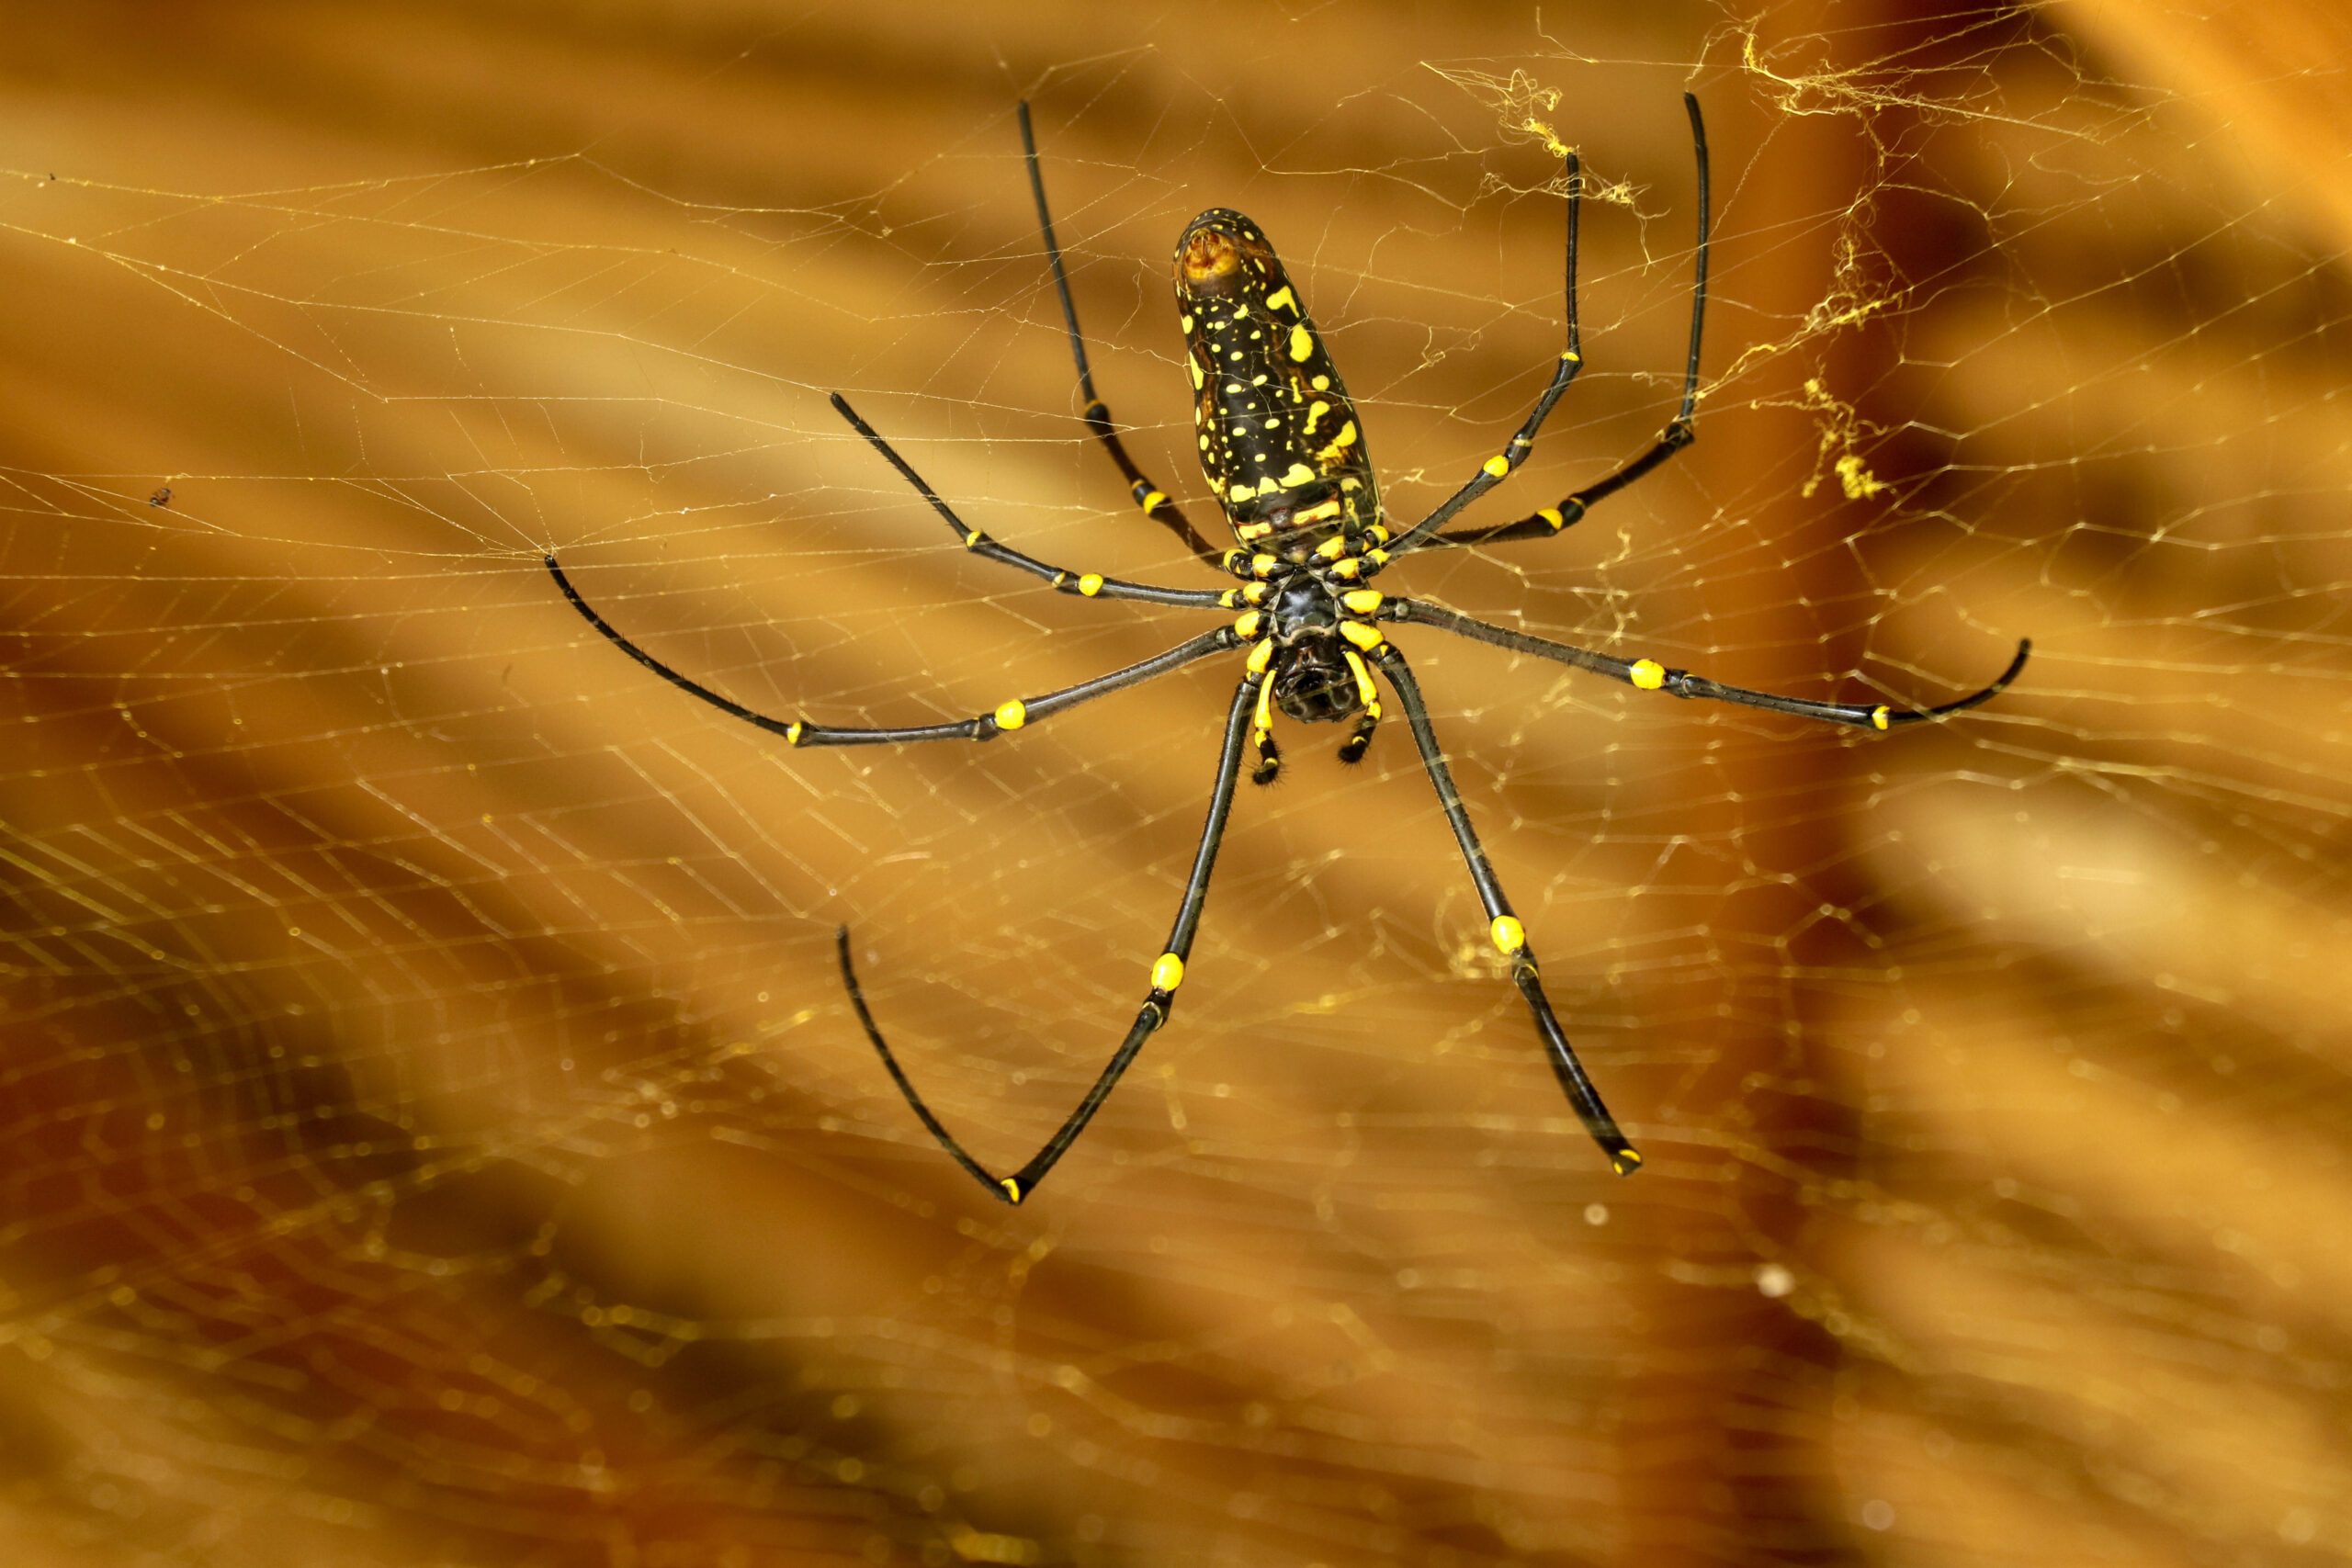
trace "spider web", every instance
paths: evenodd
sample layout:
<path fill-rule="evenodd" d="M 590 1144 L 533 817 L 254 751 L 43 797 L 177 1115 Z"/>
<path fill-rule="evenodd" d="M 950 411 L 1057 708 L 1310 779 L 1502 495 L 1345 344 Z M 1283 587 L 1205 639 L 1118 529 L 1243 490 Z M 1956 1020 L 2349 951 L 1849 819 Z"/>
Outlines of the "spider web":
<path fill-rule="evenodd" d="M 2342 36 L 2290 6 L 2239 32 L 2152 11 L 1679 7 L 1631 17 L 1253 7 L 1083 11 L 830 8 L 786 24 L 731 11 L 77 7 L 23 24 L 7 71 L 6 559 L 7 1169 L 0 1223 L 0 1451 L 12 1562 L 208 1564 L 2303 1562 L 2346 1558 L 2345 1080 L 2347 448 Z M 956 719 L 1150 655 L 1209 624 L 1180 612 L 1073 601 L 969 556 L 824 404 L 841 388 L 977 526 L 1050 561 L 1169 583 L 1215 581 L 1133 511 L 1081 428 L 1011 116 L 1028 95 L 1099 383 L 1142 463 L 1206 525 L 1164 271 L 1171 236 L 1201 207 L 1241 207 L 1278 243 L 1360 400 L 1392 512 L 1409 522 L 1465 478 L 1522 414 L 1560 347 L 1558 141 L 1585 156 L 1584 376 L 1485 521 L 1544 505 L 1643 448 L 1677 395 L 1693 209 L 1684 87 L 1707 108 L 1718 210 L 1699 445 L 1555 541 L 1411 557 L 1382 585 L 1550 636 L 1810 698 L 1948 701 L 2036 642 L 2015 689 L 1960 719 L 1880 738 L 1641 694 L 1430 633 L 1399 635 L 1573 1040 L 1650 1163 L 1619 1182 L 1559 1099 L 1400 724 L 1343 776 L 1326 735 L 1288 726 L 1286 778 L 1239 799 L 1180 1009 L 1032 1204 L 994 1205 L 924 1135 L 858 1032 L 831 961 L 846 923 L 879 1021 L 940 1115 L 993 1166 L 1026 1159 L 1092 1079 L 1141 997 L 1197 839 L 1233 666 L 1217 660 L 989 744 L 797 752 L 651 679 L 574 617 L 538 563 L 553 548 L 593 603 L 662 659 L 762 711 L 842 725 Z"/>

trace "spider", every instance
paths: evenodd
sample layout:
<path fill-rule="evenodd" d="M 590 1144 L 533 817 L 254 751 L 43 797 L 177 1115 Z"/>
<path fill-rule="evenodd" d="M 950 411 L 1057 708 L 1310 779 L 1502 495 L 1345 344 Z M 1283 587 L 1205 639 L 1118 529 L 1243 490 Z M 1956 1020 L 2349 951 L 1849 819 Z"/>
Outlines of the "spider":
<path fill-rule="evenodd" d="M 1353 721 L 1339 760 L 1360 762 L 1384 714 L 1374 670 L 1396 697 L 1487 916 L 1489 937 L 1526 1003 L 1565 1096 L 1621 1177 L 1642 1159 L 1604 1105 L 1553 1011 L 1526 938 L 1470 822 L 1415 676 L 1383 626 L 1419 625 L 1685 699 L 1709 699 L 1878 731 L 1932 719 L 1984 703 L 2014 682 L 2030 653 L 2028 640 L 1996 681 L 1961 699 L 1925 708 L 1815 701 L 1730 686 L 1643 657 L 1630 660 L 1504 628 L 1420 600 L 1385 594 L 1369 584 L 1396 559 L 1418 549 L 1550 538 L 1692 443 L 1709 259 L 1709 162 L 1701 106 L 1685 94 L 1697 167 L 1698 223 L 1689 349 L 1679 411 L 1651 446 L 1604 478 L 1518 521 L 1441 530 L 1524 462 L 1545 419 L 1583 367 L 1575 294 L 1580 166 L 1566 153 L 1566 347 L 1531 412 L 1500 451 L 1429 515 L 1398 531 L 1386 522 L 1359 414 L 1295 287 L 1256 223 L 1229 209 L 1203 211 L 1178 237 L 1173 269 L 1203 469 L 1238 547 L 1217 551 L 1133 461 L 1094 386 L 1047 203 L 1027 104 L 1017 111 L 1030 185 L 1085 404 L 1083 421 L 1128 483 L 1136 506 L 1237 588 L 1176 589 L 1062 569 L 998 542 L 969 525 L 836 392 L 831 406 L 944 520 L 967 549 L 1075 595 L 1239 614 L 1158 656 L 1061 690 L 1004 702 L 989 713 L 950 724 L 850 728 L 764 716 L 688 678 L 634 645 L 584 601 L 550 554 L 544 562 L 571 604 L 593 627 L 659 677 L 797 748 L 992 739 L 1222 652 L 1247 650 L 1227 716 L 1204 825 L 1174 921 L 1135 1021 L 1086 1096 L 1041 1149 L 1014 1173 L 999 1177 L 973 1157 L 925 1104 L 878 1030 L 854 970 L 846 926 L 835 933 L 842 979 L 862 1027 L 915 1115 L 960 1167 L 1003 1202 L 1022 1203 L 1083 1132 L 1149 1038 L 1171 1015 L 1246 757 L 1254 784 L 1272 784 L 1282 765 L 1272 712 L 1306 724 Z"/>

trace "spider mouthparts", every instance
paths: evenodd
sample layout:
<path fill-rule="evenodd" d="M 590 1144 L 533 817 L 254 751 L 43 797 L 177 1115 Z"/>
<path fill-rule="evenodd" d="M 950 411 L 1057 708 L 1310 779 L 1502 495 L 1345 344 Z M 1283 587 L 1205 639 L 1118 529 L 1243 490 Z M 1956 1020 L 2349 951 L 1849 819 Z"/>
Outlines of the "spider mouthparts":
<path fill-rule="evenodd" d="M 1283 761 L 1279 749 L 1270 734 L 1261 734 L 1256 740 L 1260 758 L 1253 767 L 1250 779 L 1253 784 L 1263 787 L 1273 783 L 1281 772 Z"/>

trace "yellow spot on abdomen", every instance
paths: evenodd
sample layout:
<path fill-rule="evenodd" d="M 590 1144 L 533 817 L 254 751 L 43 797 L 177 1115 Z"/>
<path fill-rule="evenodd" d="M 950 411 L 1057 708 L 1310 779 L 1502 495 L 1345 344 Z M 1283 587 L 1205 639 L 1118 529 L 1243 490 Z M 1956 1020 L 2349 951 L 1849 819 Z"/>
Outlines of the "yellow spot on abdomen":
<path fill-rule="evenodd" d="M 1269 310 L 1286 308 L 1295 312 L 1299 308 L 1292 288 L 1286 285 L 1268 297 L 1265 303 Z"/>
<path fill-rule="evenodd" d="M 1303 463 L 1294 463 L 1282 478 L 1282 484 L 1286 487 L 1299 487 L 1314 482 L 1318 476 L 1315 471 Z"/>
<path fill-rule="evenodd" d="M 1312 333 L 1303 322 L 1293 326 L 1289 341 L 1289 353 L 1294 361 L 1305 361 L 1314 354 L 1315 343 Z"/>
<path fill-rule="evenodd" d="M 1339 433 L 1329 445 L 1314 454 L 1319 461 L 1328 461 L 1337 457 L 1348 446 L 1355 443 L 1357 436 L 1357 428 L 1352 420 L 1345 423 Z"/>

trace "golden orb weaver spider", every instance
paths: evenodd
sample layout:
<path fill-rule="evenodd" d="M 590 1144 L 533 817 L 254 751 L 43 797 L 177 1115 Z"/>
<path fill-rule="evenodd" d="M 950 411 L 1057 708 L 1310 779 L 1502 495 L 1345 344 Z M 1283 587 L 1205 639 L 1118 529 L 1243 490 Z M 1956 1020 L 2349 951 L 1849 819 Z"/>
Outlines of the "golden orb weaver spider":
<path fill-rule="evenodd" d="M 1698 231 L 1688 359 L 1679 412 L 1649 448 L 1600 480 L 1518 521 L 1442 533 L 1444 524 L 1523 464 L 1545 419 L 1583 366 L 1575 294 L 1580 168 L 1566 153 L 1566 348 L 1530 414 L 1500 452 L 1429 515 L 1399 533 L 1386 526 L 1357 412 L 1299 295 L 1262 232 L 1239 212 L 1210 209 L 1189 223 L 1177 243 L 1173 279 L 1193 385 L 1200 462 L 1240 547 L 1217 552 L 1130 458 L 1094 386 L 1047 205 L 1027 103 L 1017 112 L 1038 219 L 1074 358 L 1087 427 L 1119 468 L 1140 509 L 1240 587 L 1220 591 L 1170 588 L 1069 570 L 1029 557 L 971 528 L 837 392 L 831 405 L 947 523 L 967 549 L 1080 596 L 1240 613 L 1226 625 L 1129 667 L 952 724 L 850 728 L 769 718 L 699 684 L 634 645 L 584 601 L 550 554 L 544 562 L 572 606 L 603 636 L 668 682 L 797 747 L 991 739 L 1087 701 L 1140 684 L 1215 653 L 1247 649 L 1244 671 L 1231 702 L 1205 823 L 1174 922 L 1135 1022 L 1087 1095 L 1039 1152 L 1012 1175 L 998 1177 L 972 1157 L 922 1100 L 876 1027 L 854 970 L 846 926 L 836 931 L 839 965 L 856 1015 L 889 1075 L 922 1124 L 966 1171 L 1005 1203 L 1023 1202 L 1083 1132 L 1151 1034 L 1167 1021 L 1194 939 L 1246 751 L 1253 752 L 1252 783 L 1269 784 L 1282 767 L 1272 710 L 1305 723 L 1356 721 L 1338 754 L 1344 763 L 1361 761 L 1382 715 L 1374 668 L 1394 692 L 1489 921 L 1489 935 L 1530 1010 L 1566 1096 L 1620 1176 L 1642 1164 L 1580 1065 L 1545 995 L 1527 940 L 1471 825 L 1411 669 L 1379 626 L 1417 624 L 1686 699 L 1704 698 L 1882 731 L 1984 704 L 2012 682 L 2030 657 L 2028 639 L 1998 679 L 1962 699 L 1925 708 L 1818 702 L 1729 686 L 1645 658 L 1629 660 L 1510 630 L 1419 600 L 1385 595 L 1367 584 L 1397 558 L 1417 549 L 1551 537 L 1580 520 L 1593 504 L 1641 479 L 1693 441 L 1710 240 L 1708 151 L 1699 103 L 1685 94 L 1697 167 Z"/>

